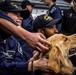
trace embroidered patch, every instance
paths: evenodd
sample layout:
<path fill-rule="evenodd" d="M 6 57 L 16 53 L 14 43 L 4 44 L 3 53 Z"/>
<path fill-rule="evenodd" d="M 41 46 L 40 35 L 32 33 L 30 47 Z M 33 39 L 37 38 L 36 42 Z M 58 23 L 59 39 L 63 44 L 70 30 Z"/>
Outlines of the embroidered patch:
<path fill-rule="evenodd" d="M 54 12 L 56 9 L 56 7 L 53 7 L 50 12 L 50 13 L 54 13 Z"/>
<path fill-rule="evenodd" d="M 49 21 L 53 20 L 53 18 L 49 16 L 48 15 L 47 13 L 45 16 L 44 14 L 44 20 L 49 20 Z"/>
<path fill-rule="evenodd" d="M 19 43 L 18 44 L 18 51 L 22 56 L 23 54 L 23 52 L 21 47 Z"/>
<path fill-rule="evenodd" d="M 7 52 L 3 52 L 6 57 L 6 59 L 14 59 L 15 51 L 11 50 L 7 50 Z"/>
<path fill-rule="evenodd" d="M 17 5 L 13 2 L 9 3 L 16 8 L 19 9 L 19 6 Z"/>

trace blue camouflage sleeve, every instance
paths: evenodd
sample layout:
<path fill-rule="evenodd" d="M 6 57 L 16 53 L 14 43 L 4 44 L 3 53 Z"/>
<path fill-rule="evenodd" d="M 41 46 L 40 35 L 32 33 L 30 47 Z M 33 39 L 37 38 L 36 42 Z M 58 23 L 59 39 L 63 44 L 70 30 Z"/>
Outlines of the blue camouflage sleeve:
<path fill-rule="evenodd" d="M 16 25 L 18 25 L 14 20 L 7 16 L 4 12 L 0 10 L 0 18 L 3 18 L 15 24 Z"/>
<path fill-rule="evenodd" d="M 7 41 L 6 42 L 6 46 L 4 43 L 0 43 L 0 66 L 1 70 L 0 68 L 0 75 L 1 75 L 1 73 L 7 72 L 6 73 L 6 75 L 10 75 L 7 73 L 13 73 L 11 74 L 15 73 L 16 75 L 27 75 L 29 73 L 28 70 L 28 61 L 25 61 L 23 56 L 22 51 L 20 44 L 19 45 L 13 37 L 10 38 L 9 37 Z M 5 45 L 6 48 L 4 48 Z M 20 74 L 20 73 L 21 73 L 22 74 Z"/>

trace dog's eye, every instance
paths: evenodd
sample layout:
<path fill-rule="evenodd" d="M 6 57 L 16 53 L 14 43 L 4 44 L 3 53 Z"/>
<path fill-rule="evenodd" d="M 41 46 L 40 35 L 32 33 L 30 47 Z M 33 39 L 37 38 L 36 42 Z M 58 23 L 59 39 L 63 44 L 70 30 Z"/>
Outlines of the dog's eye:
<path fill-rule="evenodd" d="M 64 39 L 65 42 L 68 40 L 65 36 Z"/>

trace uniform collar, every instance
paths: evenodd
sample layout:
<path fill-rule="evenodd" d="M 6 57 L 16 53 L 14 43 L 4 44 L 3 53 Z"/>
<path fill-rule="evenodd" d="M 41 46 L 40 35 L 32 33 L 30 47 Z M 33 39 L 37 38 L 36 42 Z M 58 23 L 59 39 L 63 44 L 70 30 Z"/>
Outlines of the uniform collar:
<path fill-rule="evenodd" d="M 50 7 L 49 11 L 50 10 L 55 6 L 57 5 L 55 4 L 54 4 Z"/>

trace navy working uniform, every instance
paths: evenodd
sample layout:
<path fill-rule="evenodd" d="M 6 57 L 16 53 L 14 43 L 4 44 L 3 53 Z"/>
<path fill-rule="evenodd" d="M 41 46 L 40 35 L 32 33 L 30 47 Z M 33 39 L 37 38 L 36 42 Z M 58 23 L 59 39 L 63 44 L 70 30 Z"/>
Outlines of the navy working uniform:
<path fill-rule="evenodd" d="M 33 51 L 34 49 L 33 48 L 29 46 L 27 42 L 23 40 L 22 39 L 16 38 L 18 42 L 19 42 L 21 46 L 23 51 L 23 55 L 26 61 L 28 61 L 32 56 L 33 58 Z"/>
<path fill-rule="evenodd" d="M 32 72 L 29 73 L 28 70 L 28 61 L 26 62 L 23 56 L 22 47 L 21 49 L 20 45 L 16 39 L 12 36 L 10 36 L 10 37 L 5 33 L 2 34 L 7 35 L 7 37 L 9 37 L 5 42 L 4 39 L 7 39 L 5 38 L 3 39 L 4 35 L 3 37 L 0 37 L 0 41 L 1 39 L 0 44 L 0 75 L 32 75 Z M 1 11 L 0 12 L 0 17 L 2 18 L 6 18 L 4 19 L 8 20 L 17 25 L 12 19 L 5 15 L 6 14 Z"/>
<path fill-rule="evenodd" d="M 9 17 L 3 12 L 0 10 L 0 17 L 10 21 L 16 25 L 19 25 L 15 22 L 13 21 L 15 20 L 13 20 Z M 0 29 L 0 42 L 9 37 L 10 35 Z"/>
<path fill-rule="evenodd" d="M 47 12 L 47 14 L 53 18 L 53 19 L 57 19 L 58 18 L 62 19 L 62 14 L 60 9 L 55 3 L 54 6 L 53 4 Z M 58 24 L 57 23 L 57 28 L 60 33 L 61 29 L 62 23 Z"/>
<path fill-rule="evenodd" d="M 24 1 L 22 1 L 21 6 L 23 9 L 27 9 L 30 13 L 29 17 L 27 19 L 23 19 L 22 26 L 23 28 L 31 32 L 33 32 L 33 25 L 32 27 L 33 18 L 31 14 L 32 13 L 32 9 L 34 6 L 34 4 L 31 4 L 30 1 L 26 0 Z M 32 8 L 28 8 L 28 4 L 29 6 Z M 24 16 L 25 16 L 25 15 L 24 14 Z"/>
<path fill-rule="evenodd" d="M 23 28 L 31 32 L 33 32 L 33 25 L 32 27 L 33 18 L 31 14 L 28 18 L 23 20 L 22 25 Z"/>
<path fill-rule="evenodd" d="M 33 51 L 34 49 L 32 47 L 31 48 L 27 42 L 19 38 L 16 38 L 20 44 L 22 48 L 23 52 L 23 55 L 26 60 L 29 60 L 33 55 Z M 28 17 L 28 18 L 23 20 L 22 25 L 23 28 L 31 32 L 33 32 L 33 28 L 32 23 L 33 19 L 31 15 Z"/>
<path fill-rule="evenodd" d="M 19 42 L 22 48 L 23 52 L 24 58 L 28 60 L 29 59 L 33 56 L 33 51 L 34 49 L 28 45 L 28 43 L 21 39 L 18 39 Z M 23 20 L 22 27 L 27 30 L 31 32 L 33 32 L 33 28 L 32 23 L 33 20 L 31 14 L 28 18 Z"/>
<path fill-rule="evenodd" d="M 76 13 L 73 9 L 72 7 L 71 9 L 65 10 L 63 13 L 63 20 L 62 29 L 62 33 L 69 35 L 76 33 Z"/>
<path fill-rule="evenodd" d="M 22 48 L 21 49 L 19 42 L 18 44 L 17 40 L 12 36 L 6 40 L 6 42 L 5 44 L 3 40 L 0 44 L 0 69 L 1 67 L 0 71 L 0 75 L 17 75 L 15 74 L 20 75 L 26 75 L 28 71 L 28 62 L 25 62 L 25 61 L 23 57 Z"/>

